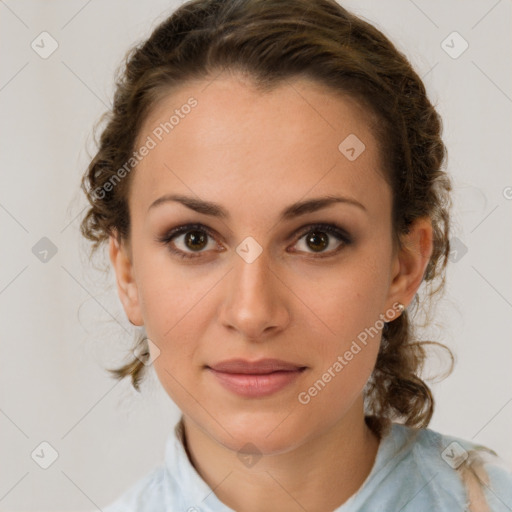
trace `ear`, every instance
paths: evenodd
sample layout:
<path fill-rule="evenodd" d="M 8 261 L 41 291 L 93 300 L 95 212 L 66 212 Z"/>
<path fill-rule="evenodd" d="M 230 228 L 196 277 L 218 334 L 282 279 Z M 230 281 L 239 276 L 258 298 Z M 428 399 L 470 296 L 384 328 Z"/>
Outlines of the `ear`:
<path fill-rule="evenodd" d="M 111 235 L 109 242 L 109 252 L 110 260 L 115 271 L 117 284 L 117 288 L 119 296 L 126 314 L 129 320 L 133 325 L 142 326 L 144 323 L 141 312 L 137 285 L 134 276 L 133 267 L 132 265 L 131 256 L 124 243 L 119 241 L 117 235 Z"/>
<path fill-rule="evenodd" d="M 433 251 L 433 233 L 431 221 L 430 217 L 422 217 L 414 220 L 410 226 L 407 234 L 401 236 L 402 246 L 394 257 L 392 279 L 390 286 L 388 298 L 388 307 L 390 308 L 397 302 L 403 303 L 406 307 L 411 302 L 422 282 L 428 264 Z"/>

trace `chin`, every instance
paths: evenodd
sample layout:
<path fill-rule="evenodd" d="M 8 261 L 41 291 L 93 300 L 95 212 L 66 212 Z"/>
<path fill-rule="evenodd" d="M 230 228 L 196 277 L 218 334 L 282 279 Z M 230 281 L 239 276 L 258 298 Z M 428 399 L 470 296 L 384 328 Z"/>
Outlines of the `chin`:
<path fill-rule="evenodd" d="M 233 415 L 230 420 L 226 414 L 221 428 L 216 422 L 208 427 L 211 435 L 215 436 L 216 440 L 227 448 L 237 452 L 243 448 L 250 449 L 250 445 L 254 445 L 261 454 L 266 455 L 284 453 L 294 448 L 304 440 L 308 434 L 306 421 L 293 420 L 293 413 L 287 417 L 287 413 L 282 410 L 277 413 L 248 413 Z"/>

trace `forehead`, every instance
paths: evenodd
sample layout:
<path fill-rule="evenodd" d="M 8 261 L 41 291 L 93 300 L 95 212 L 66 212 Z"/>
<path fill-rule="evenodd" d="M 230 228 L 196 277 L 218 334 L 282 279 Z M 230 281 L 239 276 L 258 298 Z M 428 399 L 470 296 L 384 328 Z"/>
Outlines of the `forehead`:
<path fill-rule="evenodd" d="M 234 202 L 233 193 L 243 193 L 242 201 L 257 201 L 265 197 L 281 197 L 280 202 L 294 202 L 311 191 L 319 194 L 332 192 L 335 187 L 347 195 L 358 196 L 362 203 L 365 197 L 383 202 L 386 198 L 382 191 L 386 184 L 382 177 L 378 146 L 372 131 L 373 116 L 352 98 L 340 95 L 316 83 L 304 78 L 284 82 L 270 91 L 260 92 L 244 79 L 230 75 L 190 83 L 167 95 L 153 107 L 140 130 L 136 149 L 150 140 L 152 148 L 136 167 L 130 200 L 135 207 L 147 206 L 162 193 L 183 192 L 206 198 L 229 198 Z"/>

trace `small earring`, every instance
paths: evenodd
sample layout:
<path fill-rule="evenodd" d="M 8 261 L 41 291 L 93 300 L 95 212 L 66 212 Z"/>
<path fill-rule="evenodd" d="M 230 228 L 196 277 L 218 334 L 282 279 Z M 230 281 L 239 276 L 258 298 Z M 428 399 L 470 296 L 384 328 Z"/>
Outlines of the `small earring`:
<path fill-rule="evenodd" d="M 398 302 L 396 307 L 399 311 L 399 315 L 393 319 L 399 318 L 397 317 L 400 316 L 406 308 L 405 305 L 399 302 Z M 386 326 L 388 326 L 390 322 L 384 322 Z"/>

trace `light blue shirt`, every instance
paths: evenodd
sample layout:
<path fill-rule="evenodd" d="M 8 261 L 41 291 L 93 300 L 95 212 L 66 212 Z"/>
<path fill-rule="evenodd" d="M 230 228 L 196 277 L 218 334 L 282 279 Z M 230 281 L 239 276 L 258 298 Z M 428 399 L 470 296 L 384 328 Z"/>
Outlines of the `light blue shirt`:
<path fill-rule="evenodd" d="M 461 512 L 469 510 L 467 488 L 482 483 L 477 492 L 481 489 L 491 512 L 512 512 L 512 471 L 493 451 L 466 440 L 441 434 L 430 429 L 417 430 L 394 422 L 389 431 L 381 440 L 372 470 L 359 490 L 333 512 Z M 183 426 L 180 419 L 166 441 L 164 463 L 133 485 L 116 501 L 102 510 L 105 512 L 235 512 L 221 502 L 191 464 L 183 443 Z M 471 478 L 471 468 L 478 465 L 479 460 L 483 465 L 485 475 Z M 486 508 L 472 508 L 477 512 Z"/>

